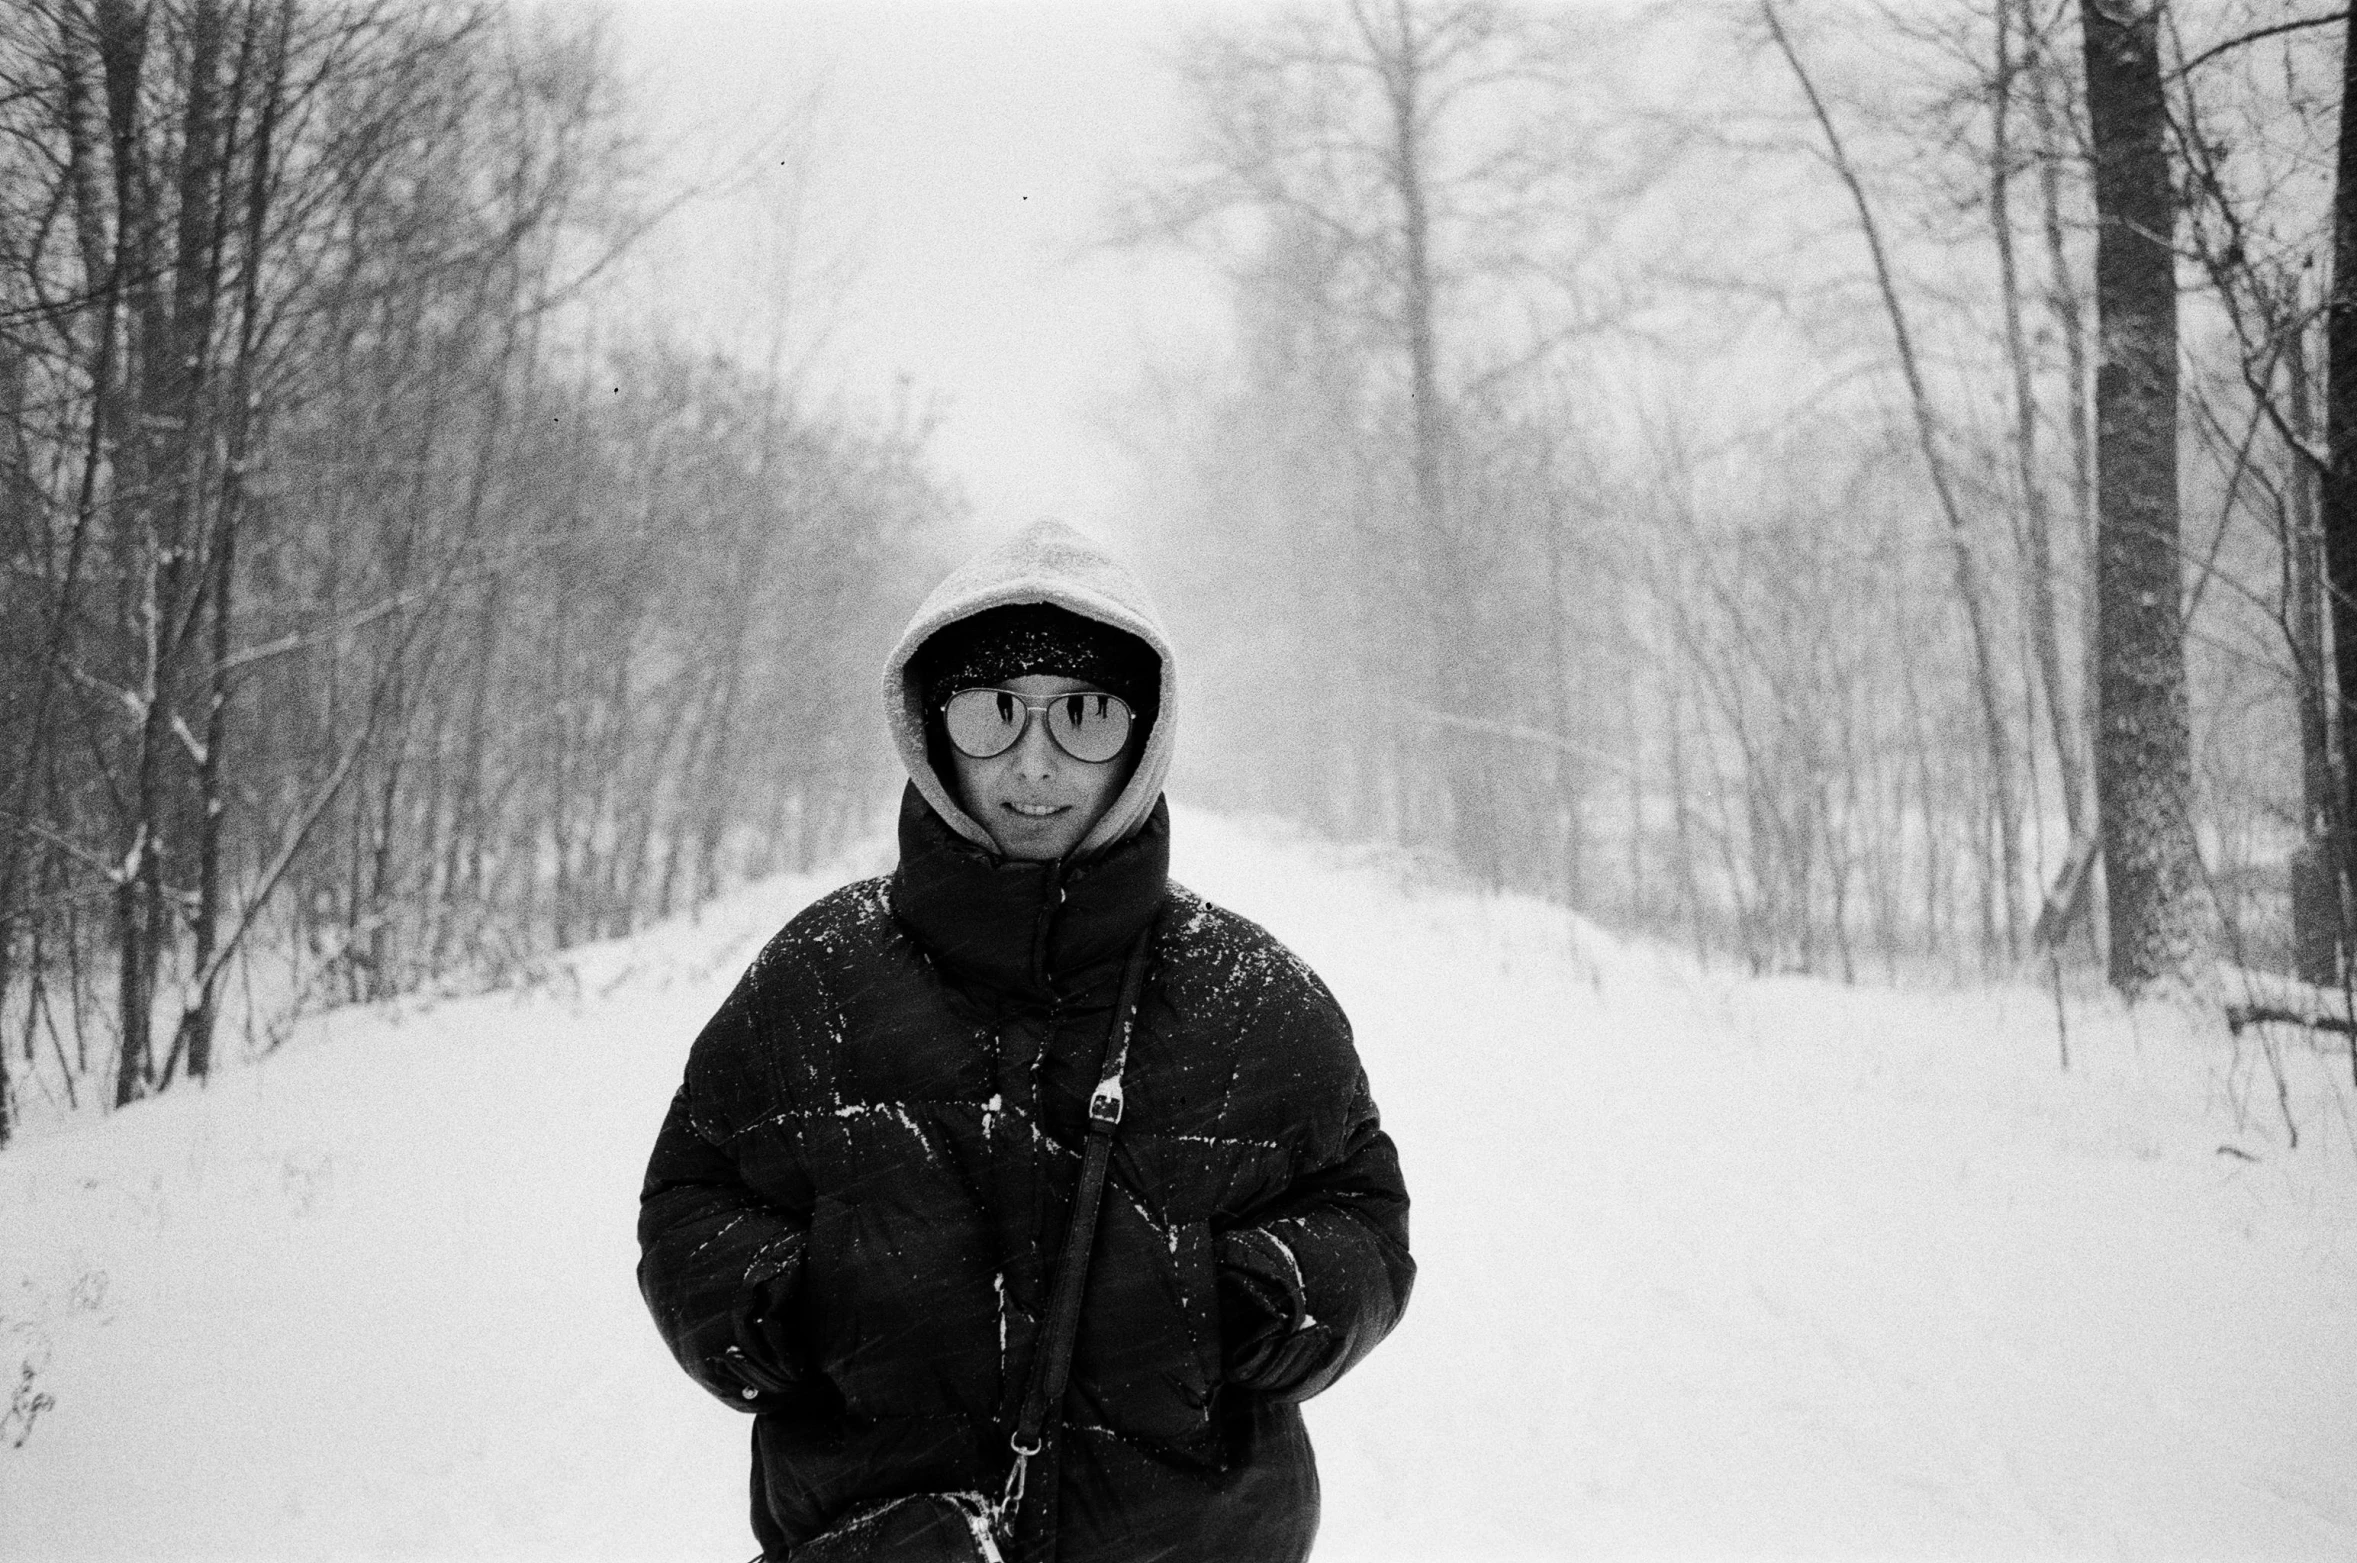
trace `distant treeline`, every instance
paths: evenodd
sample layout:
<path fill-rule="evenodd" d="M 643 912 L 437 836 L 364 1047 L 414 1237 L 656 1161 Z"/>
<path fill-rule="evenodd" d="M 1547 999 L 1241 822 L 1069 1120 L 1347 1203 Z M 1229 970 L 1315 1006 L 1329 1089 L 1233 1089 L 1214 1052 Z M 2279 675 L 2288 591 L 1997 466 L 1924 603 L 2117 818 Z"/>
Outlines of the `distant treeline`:
<path fill-rule="evenodd" d="M 1132 427 L 1157 495 L 1178 628 L 1209 646 L 1181 784 L 1232 803 L 1435 849 L 1481 881 L 1537 891 L 1771 971 L 1992 970 L 2052 950 L 2135 991 L 2216 956 L 2335 982 L 2347 941 L 2328 605 L 2319 478 L 2357 460 L 2322 437 L 2342 15 L 2290 27 L 2273 4 L 2120 7 L 1967 0 L 1908 6 L 1750 3 L 1705 8 L 1319 3 L 1203 22 L 1174 57 L 1192 132 L 1186 156 L 1132 184 L 1117 237 L 1202 253 L 1229 279 L 1237 329 L 1225 355 L 1149 384 Z"/>
<path fill-rule="evenodd" d="M 296 1003 L 500 979 L 540 952 L 692 905 L 738 874 L 808 861 L 866 825 L 889 763 L 868 691 L 933 529 L 954 507 L 926 468 L 917 424 L 811 405 L 781 376 L 662 346 L 589 347 L 634 336 L 593 311 L 587 289 L 646 224 L 630 164 L 631 124 L 596 35 L 437 0 L 18 0 L 0 12 L 0 1140 L 27 1104 L 120 1104 L 215 1068 L 228 995 L 259 1038 Z"/>

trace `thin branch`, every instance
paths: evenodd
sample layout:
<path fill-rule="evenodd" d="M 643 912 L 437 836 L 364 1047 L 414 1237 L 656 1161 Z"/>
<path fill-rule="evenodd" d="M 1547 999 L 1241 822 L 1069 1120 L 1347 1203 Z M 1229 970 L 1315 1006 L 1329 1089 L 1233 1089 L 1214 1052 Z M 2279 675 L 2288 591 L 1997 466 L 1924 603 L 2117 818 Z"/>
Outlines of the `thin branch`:
<path fill-rule="evenodd" d="M 2230 51 L 2271 37 L 2347 21 L 2351 14 L 2347 9 L 2339 12 L 2261 27 L 2216 44 L 2187 60 L 2164 78 L 2165 82 L 2177 80 L 2208 61 Z"/>

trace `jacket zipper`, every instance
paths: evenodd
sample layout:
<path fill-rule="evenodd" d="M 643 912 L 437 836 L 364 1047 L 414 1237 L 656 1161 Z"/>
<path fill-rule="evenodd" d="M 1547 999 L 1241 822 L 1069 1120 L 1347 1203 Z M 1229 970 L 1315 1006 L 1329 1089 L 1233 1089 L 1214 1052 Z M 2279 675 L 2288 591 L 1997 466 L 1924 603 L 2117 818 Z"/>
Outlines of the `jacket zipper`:
<path fill-rule="evenodd" d="M 1050 865 L 1036 922 L 1032 956 L 1032 973 L 1035 985 L 1044 992 L 1048 987 L 1046 966 L 1051 920 L 1064 899 L 1063 879 L 1064 867 L 1060 860 Z"/>

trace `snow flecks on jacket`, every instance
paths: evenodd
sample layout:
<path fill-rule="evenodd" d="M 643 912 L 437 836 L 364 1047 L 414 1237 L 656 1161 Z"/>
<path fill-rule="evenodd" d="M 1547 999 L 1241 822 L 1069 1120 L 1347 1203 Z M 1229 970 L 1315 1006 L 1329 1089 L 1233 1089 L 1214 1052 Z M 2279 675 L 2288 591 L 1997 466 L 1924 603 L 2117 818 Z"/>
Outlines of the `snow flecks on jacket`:
<path fill-rule="evenodd" d="M 721 1243 L 743 1223 L 744 1218 L 740 1216 L 730 1219 L 702 1239 L 688 1256 L 691 1261 L 702 1257 L 708 1250 Z"/>
<path fill-rule="evenodd" d="M 1279 1142 L 1271 1139 L 1258 1139 L 1240 1136 L 1193 1134 L 1174 1134 L 1166 1137 L 1173 1143 L 1199 1145 L 1209 1147 L 1250 1147 L 1261 1150 L 1276 1151 L 1283 1148 Z"/>
<path fill-rule="evenodd" d="M 787 1272 L 799 1258 L 803 1241 L 798 1233 L 780 1233 L 769 1238 L 750 1255 L 743 1274 L 743 1281 L 748 1286 L 758 1286 Z"/>
<path fill-rule="evenodd" d="M 1139 1195 L 1124 1185 L 1114 1184 L 1111 1190 L 1125 1200 L 1129 1208 L 1145 1227 L 1163 1239 L 1168 1252 L 1175 1258 L 1179 1249 L 1180 1224 L 1157 1215 Z"/>
<path fill-rule="evenodd" d="M 926 1139 L 925 1132 L 908 1110 L 908 1104 L 894 1101 L 879 1102 L 851 1102 L 835 1107 L 832 1115 L 839 1119 L 853 1119 L 871 1115 L 887 1117 L 897 1122 L 922 1144 Z"/>
<path fill-rule="evenodd" d="M 1304 1299 L 1300 1317 L 1294 1327 L 1296 1333 L 1315 1327 L 1317 1322 L 1307 1305 L 1308 1288 L 1297 1256 L 1292 1248 L 1277 1232 L 1278 1227 L 1297 1223 L 1281 1219 L 1257 1230 L 1259 1236 L 1267 1241 L 1280 1256 L 1288 1270 L 1293 1294 Z"/>

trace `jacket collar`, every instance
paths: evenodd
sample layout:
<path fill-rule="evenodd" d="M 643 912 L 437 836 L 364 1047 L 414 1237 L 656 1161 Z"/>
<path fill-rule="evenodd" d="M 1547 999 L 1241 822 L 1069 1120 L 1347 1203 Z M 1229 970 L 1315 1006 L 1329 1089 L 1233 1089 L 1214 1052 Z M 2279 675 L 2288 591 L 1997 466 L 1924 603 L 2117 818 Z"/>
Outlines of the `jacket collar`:
<path fill-rule="evenodd" d="M 1089 858 L 1048 863 L 1008 859 L 978 847 L 950 828 L 911 783 L 904 791 L 898 828 L 901 859 L 891 881 L 892 909 L 930 954 L 959 977 L 1006 991 L 1045 999 L 1081 970 L 1119 956 L 1156 913 L 1166 894 L 1169 835 L 1168 807 L 1159 798 L 1145 823 L 1129 836 Z"/>

